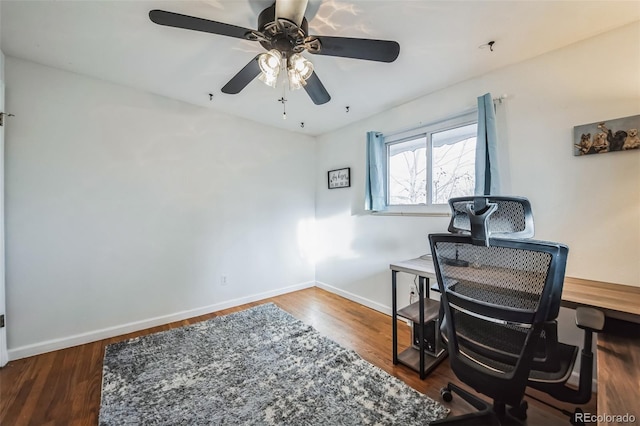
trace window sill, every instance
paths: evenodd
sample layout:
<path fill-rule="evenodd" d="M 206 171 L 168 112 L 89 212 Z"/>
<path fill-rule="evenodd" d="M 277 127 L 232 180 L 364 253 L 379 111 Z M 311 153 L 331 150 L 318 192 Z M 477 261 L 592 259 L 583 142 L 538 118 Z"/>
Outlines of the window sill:
<path fill-rule="evenodd" d="M 377 211 L 370 214 L 377 216 L 393 216 L 422 217 L 450 217 L 450 212 L 423 212 L 389 211 Z"/>
<path fill-rule="evenodd" d="M 445 204 L 446 205 L 418 206 L 388 206 L 388 209 L 383 211 L 377 211 L 372 213 L 373 215 L 386 216 L 409 216 L 432 217 L 450 217 L 450 210 L 449 206 Z"/>

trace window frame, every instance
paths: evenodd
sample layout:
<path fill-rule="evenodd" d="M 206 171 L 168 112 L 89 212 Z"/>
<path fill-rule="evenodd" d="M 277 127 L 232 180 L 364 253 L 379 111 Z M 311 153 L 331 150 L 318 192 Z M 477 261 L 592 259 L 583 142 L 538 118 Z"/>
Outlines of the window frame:
<path fill-rule="evenodd" d="M 447 215 L 450 213 L 448 204 L 434 204 L 430 202 L 433 182 L 432 134 L 441 132 L 478 123 L 477 108 L 439 120 L 412 128 L 383 134 L 385 155 L 384 186 L 386 211 L 379 213 L 395 215 Z M 427 202 L 418 204 L 390 204 L 389 186 L 390 182 L 390 146 L 420 138 L 426 138 L 426 178 Z"/>

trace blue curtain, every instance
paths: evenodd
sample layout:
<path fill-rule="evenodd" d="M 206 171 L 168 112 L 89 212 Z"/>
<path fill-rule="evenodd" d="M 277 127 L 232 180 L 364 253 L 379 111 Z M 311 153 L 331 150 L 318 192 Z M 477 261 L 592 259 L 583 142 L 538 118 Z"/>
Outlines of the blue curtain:
<path fill-rule="evenodd" d="M 476 172 L 475 195 L 498 195 L 500 192 L 500 180 L 498 171 L 497 148 L 497 136 L 495 112 L 493 100 L 491 94 L 488 93 L 483 96 L 478 97 L 478 128 L 476 152 Z"/>
<path fill-rule="evenodd" d="M 374 131 L 367 132 L 366 159 L 365 206 L 365 210 L 374 211 L 381 211 L 386 209 L 386 201 L 384 183 L 385 163 L 386 159 L 384 142 L 384 138 L 382 134 Z"/>

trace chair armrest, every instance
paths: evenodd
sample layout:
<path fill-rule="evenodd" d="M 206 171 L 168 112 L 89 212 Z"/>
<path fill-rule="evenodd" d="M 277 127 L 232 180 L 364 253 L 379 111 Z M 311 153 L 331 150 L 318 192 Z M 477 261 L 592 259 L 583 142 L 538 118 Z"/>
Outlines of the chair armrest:
<path fill-rule="evenodd" d="M 604 324 L 605 320 L 605 316 L 603 312 L 597 309 L 588 307 L 578 307 L 576 310 L 576 324 L 579 328 L 595 332 L 602 331 Z"/>

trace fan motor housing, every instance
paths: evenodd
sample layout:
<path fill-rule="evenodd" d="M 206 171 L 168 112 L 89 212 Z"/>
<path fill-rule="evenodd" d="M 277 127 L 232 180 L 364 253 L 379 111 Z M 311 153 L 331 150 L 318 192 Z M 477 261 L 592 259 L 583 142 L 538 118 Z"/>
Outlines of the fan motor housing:
<path fill-rule="evenodd" d="M 258 31 L 265 35 L 268 40 L 259 40 L 260 44 L 267 50 L 276 49 L 286 55 L 291 53 L 304 44 L 304 39 L 308 30 L 308 23 L 307 19 L 303 17 L 300 28 L 294 23 L 285 19 L 281 19 L 276 23 L 275 16 L 275 4 L 261 11 L 258 20 Z"/>

